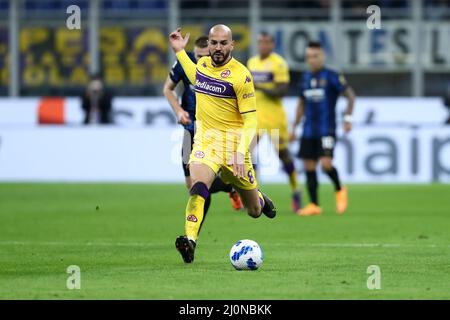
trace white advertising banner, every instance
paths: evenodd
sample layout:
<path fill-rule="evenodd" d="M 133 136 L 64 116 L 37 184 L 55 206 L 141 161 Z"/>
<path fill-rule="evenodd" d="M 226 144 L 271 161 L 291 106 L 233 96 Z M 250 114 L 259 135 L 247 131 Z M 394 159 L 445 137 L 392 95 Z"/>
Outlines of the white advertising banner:
<path fill-rule="evenodd" d="M 181 156 L 182 130 L 176 127 L 155 127 L 121 128 L 116 126 L 108 127 L 75 127 L 45 126 L 28 128 L 12 127 L 0 127 L 0 181 L 84 181 L 169 182 L 183 182 Z M 428 183 L 432 181 L 450 183 L 450 126 L 414 128 L 406 127 L 374 127 L 358 127 L 346 137 L 340 137 L 335 150 L 335 162 L 343 181 L 347 183 Z M 260 144 L 258 154 L 260 169 L 260 180 L 264 183 L 285 182 L 286 178 L 280 167 L 277 156 L 265 138 Z M 291 151 L 295 154 L 298 149 L 298 141 L 292 145 Z M 302 171 L 301 163 L 296 159 L 297 168 Z M 322 174 L 321 181 L 329 181 Z"/>
<path fill-rule="evenodd" d="M 441 98 L 401 98 L 379 97 L 357 97 L 354 113 L 354 120 L 355 124 L 371 125 L 376 124 L 401 125 L 442 125 L 450 115 Z M 113 101 L 113 110 L 115 125 L 123 127 L 137 127 L 141 126 L 162 127 L 173 127 L 177 126 L 175 117 L 166 99 L 162 97 L 153 98 L 145 97 L 130 98 L 126 97 L 115 97 Z M 25 125 L 33 126 L 39 124 L 39 111 L 50 100 L 43 98 L 0 98 L 0 127 L 4 126 Z M 59 124 L 72 125 L 81 125 L 83 117 L 79 98 L 54 98 L 61 106 L 63 119 Z M 283 99 L 289 122 L 293 122 L 297 103 L 297 97 L 287 97 Z M 338 101 L 338 115 L 339 121 L 346 106 L 346 99 L 341 97 Z"/>

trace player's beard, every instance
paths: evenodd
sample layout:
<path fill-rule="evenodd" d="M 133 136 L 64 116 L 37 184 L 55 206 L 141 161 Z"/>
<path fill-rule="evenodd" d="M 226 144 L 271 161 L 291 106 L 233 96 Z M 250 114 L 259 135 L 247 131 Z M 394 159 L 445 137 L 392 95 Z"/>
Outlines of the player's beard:
<path fill-rule="evenodd" d="M 231 51 L 227 51 L 229 52 L 221 52 L 221 54 L 219 55 L 215 55 L 215 54 L 210 52 L 211 59 L 213 60 L 214 64 L 214 65 L 219 66 L 224 64 L 228 59 L 231 53 Z"/>

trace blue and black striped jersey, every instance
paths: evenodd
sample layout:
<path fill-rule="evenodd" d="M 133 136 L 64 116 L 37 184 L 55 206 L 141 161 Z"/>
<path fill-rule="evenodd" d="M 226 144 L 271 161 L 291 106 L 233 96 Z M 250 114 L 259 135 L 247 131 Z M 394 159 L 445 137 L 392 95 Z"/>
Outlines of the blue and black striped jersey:
<path fill-rule="evenodd" d="M 347 87 L 346 81 L 343 75 L 326 67 L 315 73 L 309 72 L 305 72 L 302 76 L 300 84 L 300 96 L 304 101 L 304 116 L 303 137 L 310 138 L 317 138 L 325 136 L 335 136 L 336 126 L 336 106 L 339 95 L 345 91 Z"/>

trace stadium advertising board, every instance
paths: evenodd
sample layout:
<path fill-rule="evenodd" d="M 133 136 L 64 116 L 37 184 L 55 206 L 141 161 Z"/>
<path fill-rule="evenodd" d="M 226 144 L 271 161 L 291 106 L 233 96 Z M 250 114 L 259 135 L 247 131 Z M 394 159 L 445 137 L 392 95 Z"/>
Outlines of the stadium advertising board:
<path fill-rule="evenodd" d="M 416 62 L 415 24 L 406 21 L 383 22 L 383 29 L 369 30 L 362 22 L 350 22 L 340 23 L 337 28 L 329 23 L 310 23 L 306 24 L 294 23 L 272 23 L 264 26 L 267 31 L 274 34 L 278 52 L 286 58 L 291 69 L 303 70 L 305 66 L 304 50 L 309 40 L 319 39 L 322 43 L 327 55 L 328 60 L 331 64 L 340 65 L 347 71 L 364 70 L 409 70 Z M 421 59 L 425 70 L 434 71 L 450 70 L 450 23 L 422 22 L 420 39 Z M 340 42 L 334 42 L 335 34 Z"/>
<path fill-rule="evenodd" d="M 383 21 L 382 30 L 368 30 L 364 22 L 341 22 L 337 28 L 329 23 L 314 22 L 302 23 L 278 22 L 264 23 L 264 29 L 274 34 L 277 46 L 276 50 L 285 56 L 292 70 L 304 70 L 304 49 L 308 40 L 321 39 L 330 63 L 340 65 L 347 71 L 366 70 L 370 71 L 391 70 L 410 70 L 416 61 L 415 27 L 413 22 L 406 21 Z M 44 86 L 59 88 L 66 86 L 83 86 L 88 80 L 88 70 L 89 60 L 87 44 L 88 32 L 45 26 L 23 26 L 20 31 L 20 73 L 21 85 L 26 88 L 38 88 Z M 167 74 L 167 29 L 141 26 L 132 27 L 112 26 L 102 26 L 100 30 L 100 56 L 106 82 L 109 86 L 124 87 L 147 87 L 164 81 Z M 421 57 L 426 71 L 439 71 L 450 70 L 450 23 L 429 21 L 421 23 L 422 32 L 420 38 Z M 233 24 L 236 46 L 235 54 L 240 60 L 247 58 L 251 37 L 250 29 L 244 24 Z M 0 86 L 7 86 L 9 81 L 7 57 L 8 49 L 7 27 L 0 27 Z M 206 31 L 204 26 L 191 24 L 182 27 L 194 38 Z M 339 43 L 333 41 L 337 32 Z"/>
<path fill-rule="evenodd" d="M 369 97 L 358 97 L 353 117 L 355 125 L 384 125 L 395 126 L 410 125 L 414 126 L 433 125 L 437 126 L 443 124 L 449 116 L 448 112 L 441 98 L 413 98 Z M 62 118 L 54 120 L 54 124 L 78 125 L 82 123 L 83 115 L 80 105 L 82 101 L 78 98 L 0 98 L 0 125 L 33 125 L 41 123 L 49 123 L 48 119 L 43 119 L 47 109 L 61 109 Z M 117 97 L 112 100 L 115 124 L 122 127 L 135 126 L 172 127 L 177 126 L 175 117 L 166 99 L 162 97 L 154 98 L 132 97 Z M 290 122 L 294 119 L 297 97 L 288 97 L 283 100 L 287 116 Z M 342 120 L 342 114 L 346 107 L 346 99 L 341 97 L 338 103 L 338 121 Z"/>
<path fill-rule="evenodd" d="M 104 127 L 80 126 L 82 115 L 78 98 L 61 99 L 51 103 L 58 103 L 63 107 L 61 125 L 37 125 L 42 112 L 43 99 L 37 98 L 22 99 L 4 99 L 0 101 L 0 181 L 131 181 L 154 182 L 183 182 L 180 154 L 182 131 L 176 122 L 166 101 L 162 98 L 115 98 L 114 105 L 117 125 Z M 427 183 L 433 181 L 450 182 L 450 126 L 442 125 L 448 114 L 440 99 L 428 98 L 419 99 L 403 98 L 358 98 L 355 112 L 355 128 L 347 137 L 340 134 L 336 149 L 336 162 L 344 181 L 359 183 Z M 261 170 L 261 180 L 265 182 L 285 182 L 278 159 L 267 139 L 261 142 L 256 154 Z M 285 106 L 288 116 L 292 121 L 295 111 L 296 98 L 285 98 Z M 298 152 L 298 142 L 291 145 L 292 153 Z M 340 111 L 345 107 L 345 99 L 339 102 Z M 329 181 L 324 175 L 319 177 L 324 181 Z M 299 160 L 296 165 L 301 168 Z"/>

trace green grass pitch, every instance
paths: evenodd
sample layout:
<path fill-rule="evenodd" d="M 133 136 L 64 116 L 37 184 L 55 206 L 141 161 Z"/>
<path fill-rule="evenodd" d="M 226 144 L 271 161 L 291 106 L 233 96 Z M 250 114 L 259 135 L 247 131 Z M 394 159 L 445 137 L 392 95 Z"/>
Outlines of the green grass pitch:
<path fill-rule="evenodd" d="M 215 194 L 197 246 L 195 262 L 185 266 L 174 246 L 174 239 L 184 231 L 184 211 L 187 195 L 184 185 L 124 184 L 4 184 L 0 186 L 0 299 L 450 299 L 450 186 L 443 185 L 349 185 L 350 208 L 344 216 L 334 214 L 334 197 L 331 185 L 321 185 L 320 196 L 324 211 L 321 216 L 301 218 L 290 212 L 289 188 L 285 185 L 268 185 L 262 188 L 276 202 L 279 212 L 276 219 L 254 219 L 241 212 L 232 211 L 227 194 Z M 229 250 L 235 241 L 246 238 L 256 240 L 264 250 L 265 261 L 258 271 L 235 271 L 229 261 Z M 66 286 L 68 265 L 78 265 L 81 270 L 81 290 L 68 290 Z M 381 290 L 367 289 L 367 267 L 375 264 L 381 269 Z"/>

